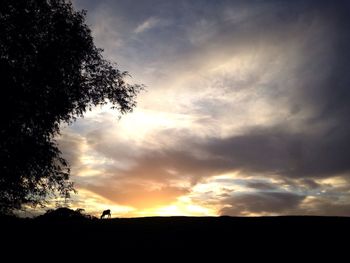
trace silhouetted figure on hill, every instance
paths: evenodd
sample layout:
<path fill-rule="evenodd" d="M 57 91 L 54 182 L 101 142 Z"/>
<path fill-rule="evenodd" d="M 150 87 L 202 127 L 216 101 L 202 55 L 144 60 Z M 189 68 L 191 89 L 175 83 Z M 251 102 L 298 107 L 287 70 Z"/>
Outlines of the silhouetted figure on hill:
<path fill-rule="evenodd" d="M 109 219 L 111 216 L 111 211 L 109 208 L 108 210 L 104 210 L 100 218 L 101 219 L 103 219 L 106 215 Z"/>

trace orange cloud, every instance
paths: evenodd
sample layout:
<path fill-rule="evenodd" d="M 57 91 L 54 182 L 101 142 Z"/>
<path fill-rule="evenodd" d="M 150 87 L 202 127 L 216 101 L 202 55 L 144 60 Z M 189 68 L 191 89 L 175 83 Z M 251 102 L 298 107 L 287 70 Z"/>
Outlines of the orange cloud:
<path fill-rule="evenodd" d="M 170 186 L 152 187 L 152 182 L 145 183 L 127 182 L 123 182 L 119 183 L 100 185 L 99 186 L 93 185 L 88 186 L 87 189 L 94 192 L 103 197 L 110 200 L 115 203 L 119 205 L 131 206 L 137 209 L 147 209 L 164 205 L 174 202 L 179 197 L 188 193 L 190 191 L 186 188 L 176 187 Z"/>

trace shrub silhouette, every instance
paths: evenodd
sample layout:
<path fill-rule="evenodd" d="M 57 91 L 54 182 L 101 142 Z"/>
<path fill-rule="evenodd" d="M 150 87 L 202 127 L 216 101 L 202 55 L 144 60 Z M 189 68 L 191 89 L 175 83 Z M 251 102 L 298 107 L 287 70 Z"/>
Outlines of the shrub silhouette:
<path fill-rule="evenodd" d="M 46 220 L 75 220 L 90 219 L 94 219 L 96 218 L 92 216 L 87 214 L 83 214 L 84 209 L 81 209 L 73 210 L 69 208 L 65 207 L 59 207 L 61 208 L 47 210 L 46 213 L 38 217 L 37 218 L 37 219 Z"/>

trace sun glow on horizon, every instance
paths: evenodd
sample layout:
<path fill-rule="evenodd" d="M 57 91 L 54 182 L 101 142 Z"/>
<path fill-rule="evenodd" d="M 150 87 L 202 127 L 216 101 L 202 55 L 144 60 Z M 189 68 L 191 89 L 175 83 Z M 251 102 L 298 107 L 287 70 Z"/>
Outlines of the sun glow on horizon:
<path fill-rule="evenodd" d="M 287 1 L 281 5 L 260 2 L 210 1 L 186 1 L 186 6 L 170 0 L 166 5 L 151 5 L 138 1 L 137 12 L 129 14 L 131 3 L 107 1 L 76 1 L 82 7 L 91 7 L 90 20 L 97 43 L 105 48 L 108 59 L 117 61 L 121 68 L 129 71 L 132 76 L 131 83 L 145 83 L 145 89 L 137 96 L 137 107 L 130 113 L 123 115 L 112 109 L 110 103 L 94 108 L 73 124 L 62 129 L 62 139 L 59 143 L 67 160 L 71 162 L 72 180 L 76 183 L 79 194 L 73 198 L 71 207 L 85 209 L 87 213 L 97 216 L 105 209 L 112 209 L 112 217 L 186 216 L 218 216 L 222 214 L 245 216 L 282 215 L 291 213 L 338 214 L 350 214 L 350 185 L 346 143 L 349 142 L 346 118 L 350 109 L 346 100 L 348 80 L 340 66 L 347 68 L 349 59 L 335 59 L 340 53 L 333 47 L 344 47 L 348 40 L 340 22 L 348 17 L 335 8 L 330 10 L 321 4 L 300 5 L 299 1 Z M 207 9 L 211 12 L 192 12 Z M 175 9 L 168 13 L 169 6 Z"/>

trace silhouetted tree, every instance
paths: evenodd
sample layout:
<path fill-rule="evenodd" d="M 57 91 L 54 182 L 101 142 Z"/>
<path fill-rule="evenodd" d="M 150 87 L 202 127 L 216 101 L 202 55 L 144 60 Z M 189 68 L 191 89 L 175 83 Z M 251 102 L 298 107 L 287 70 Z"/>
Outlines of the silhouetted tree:
<path fill-rule="evenodd" d="M 135 97 L 142 86 L 126 84 L 125 77 L 129 74 L 120 71 L 112 64 L 102 57 L 102 51 L 94 45 L 90 30 L 85 23 L 85 11 L 76 12 L 68 1 L 60 0 L 1 0 L 0 5 L 0 72 L 1 98 L 0 165 L 0 213 L 9 212 L 22 207 L 23 204 L 43 204 L 46 198 L 55 192 L 66 198 L 73 189 L 72 183 L 69 179 L 69 166 L 61 156 L 54 138 L 58 134 L 61 122 L 70 123 L 94 106 L 111 102 L 114 108 L 123 113 L 130 112 L 135 105 Z"/>

